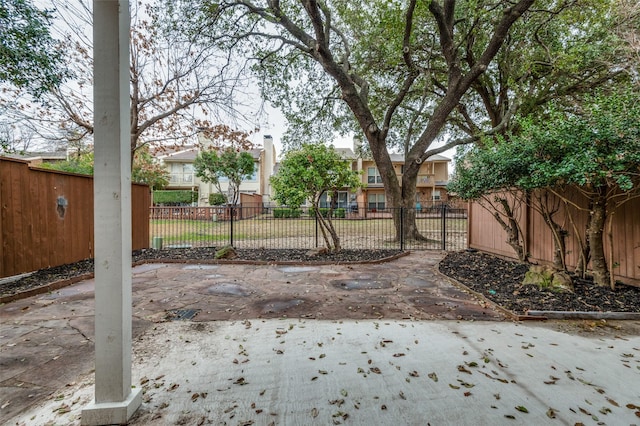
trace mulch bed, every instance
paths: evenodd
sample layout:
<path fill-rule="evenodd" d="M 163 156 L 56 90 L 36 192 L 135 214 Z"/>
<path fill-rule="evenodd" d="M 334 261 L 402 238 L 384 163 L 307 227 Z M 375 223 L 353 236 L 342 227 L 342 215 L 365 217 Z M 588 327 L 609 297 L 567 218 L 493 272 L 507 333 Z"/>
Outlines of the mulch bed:
<path fill-rule="evenodd" d="M 470 251 L 463 251 L 448 254 L 439 265 L 440 272 L 454 279 L 499 305 L 517 314 L 524 315 L 528 310 L 547 311 L 610 312 L 640 312 L 640 287 L 633 287 L 618 283 L 615 290 L 605 287 L 595 285 L 591 279 L 581 279 L 574 276 L 574 293 L 558 293 L 541 290 L 536 286 L 521 284 L 529 266 L 517 262 L 505 260 L 488 254 Z"/>

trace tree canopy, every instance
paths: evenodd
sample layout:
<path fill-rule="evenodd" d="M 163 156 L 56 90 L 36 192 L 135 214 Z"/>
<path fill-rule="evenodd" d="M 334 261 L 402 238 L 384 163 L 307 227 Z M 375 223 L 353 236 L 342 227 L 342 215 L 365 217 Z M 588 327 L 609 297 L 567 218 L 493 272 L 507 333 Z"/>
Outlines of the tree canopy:
<path fill-rule="evenodd" d="M 51 37 L 50 30 L 52 15 L 50 11 L 37 8 L 31 0 L 1 0 L 0 5 L 0 82 L 7 82 L 30 91 L 34 95 L 38 96 L 60 84 L 68 74 L 63 61 L 63 54 L 58 42 Z"/>
<path fill-rule="evenodd" d="M 618 28 L 614 0 L 543 0 L 497 1 L 445 0 L 396 2 L 372 1 L 364 5 L 343 0 L 327 1 L 224 0 L 219 2 L 206 2 L 192 14 L 191 25 L 204 37 L 224 41 L 255 58 L 254 71 L 261 77 L 262 96 L 283 110 L 290 125 L 288 144 L 329 139 L 335 131 L 356 133 L 364 136 L 381 175 L 389 205 L 411 207 L 415 201 L 415 187 L 420 164 L 429 157 L 461 144 L 479 141 L 482 136 L 500 134 L 510 129 L 513 115 L 541 112 L 544 105 L 555 98 L 568 102 L 599 86 L 612 83 L 632 73 L 631 68 L 618 54 L 623 43 L 612 28 Z M 396 230 L 404 229 L 408 238 L 419 237 L 414 216 L 407 214 L 402 228 L 396 216 Z M 390 159 L 392 149 L 400 149 L 405 155 L 404 173 L 397 177 Z"/>

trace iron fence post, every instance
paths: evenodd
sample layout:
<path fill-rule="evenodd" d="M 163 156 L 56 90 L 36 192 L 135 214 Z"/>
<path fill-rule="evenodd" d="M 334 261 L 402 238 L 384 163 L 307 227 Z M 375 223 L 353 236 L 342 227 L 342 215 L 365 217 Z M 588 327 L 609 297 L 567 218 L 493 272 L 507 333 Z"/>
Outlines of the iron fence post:
<path fill-rule="evenodd" d="M 233 232 L 234 214 L 234 207 L 232 204 L 230 207 L 230 246 L 233 246 Z"/>
<path fill-rule="evenodd" d="M 315 247 L 317 248 L 319 247 L 318 238 L 318 217 L 317 215 L 318 213 L 314 211 L 315 227 Z"/>
<path fill-rule="evenodd" d="M 404 207 L 401 207 L 400 210 L 400 251 L 404 251 Z"/>
<path fill-rule="evenodd" d="M 444 252 L 446 249 L 446 219 L 447 205 L 443 203 L 441 206 L 441 238 L 442 242 L 441 244 L 441 248 Z"/>

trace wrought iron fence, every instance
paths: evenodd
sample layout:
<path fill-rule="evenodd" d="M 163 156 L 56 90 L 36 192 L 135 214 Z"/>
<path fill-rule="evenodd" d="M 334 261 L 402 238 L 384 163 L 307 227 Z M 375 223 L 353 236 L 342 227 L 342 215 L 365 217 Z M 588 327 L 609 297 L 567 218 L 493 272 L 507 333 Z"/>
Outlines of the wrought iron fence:
<path fill-rule="evenodd" d="M 215 247 L 231 245 L 237 248 L 295 249 L 308 249 L 325 246 L 322 234 L 313 211 L 305 208 L 295 209 L 280 207 L 248 206 L 228 206 L 224 207 L 151 207 L 150 212 L 150 231 L 152 248 Z M 332 220 L 343 249 L 456 250 L 467 248 L 467 210 L 443 205 L 413 210 L 388 208 L 382 209 L 339 208 L 333 211 Z M 396 230 L 393 218 L 395 211 L 403 217 L 410 213 L 415 215 L 415 222 L 419 238 L 406 238 L 403 229 Z"/>

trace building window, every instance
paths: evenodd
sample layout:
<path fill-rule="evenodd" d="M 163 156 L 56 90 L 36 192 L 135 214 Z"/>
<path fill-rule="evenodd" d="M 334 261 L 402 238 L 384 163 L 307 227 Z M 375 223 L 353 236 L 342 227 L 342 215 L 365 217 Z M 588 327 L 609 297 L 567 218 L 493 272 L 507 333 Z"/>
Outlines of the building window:
<path fill-rule="evenodd" d="M 370 184 L 381 184 L 382 180 L 377 168 L 373 167 L 369 167 L 368 169 L 367 167 L 367 182 Z"/>
<path fill-rule="evenodd" d="M 432 194 L 432 198 L 434 201 L 441 200 L 441 194 L 440 190 L 434 190 Z"/>
<path fill-rule="evenodd" d="M 371 193 L 367 195 L 368 207 L 369 210 L 384 210 L 385 208 L 385 194 L 371 194 Z"/>
<path fill-rule="evenodd" d="M 170 183 L 179 185 L 182 184 L 193 184 L 193 164 L 189 163 L 172 163 L 170 170 Z"/>
<path fill-rule="evenodd" d="M 347 208 L 348 204 L 348 191 L 338 191 L 337 197 L 337 201 L 334 207 L 337 208 Z M 321 195 L 319 202 L 319 208 L 330 208 L 330 199 L 327 192 L 326 192 Z"/>

